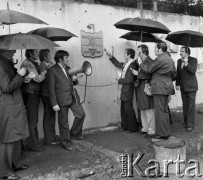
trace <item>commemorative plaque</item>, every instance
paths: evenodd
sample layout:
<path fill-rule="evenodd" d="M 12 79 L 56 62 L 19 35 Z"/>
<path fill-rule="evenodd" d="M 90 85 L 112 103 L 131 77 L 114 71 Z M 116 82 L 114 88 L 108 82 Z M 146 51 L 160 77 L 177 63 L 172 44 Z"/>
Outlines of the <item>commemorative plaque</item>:
<path fill-rule="evenodd" d="M 90 58 L 101 57 L 103 54 L 103 34 L 100 30 L 100 32 L 96 32 L 90 33 L 92 32 L 86 32 L 82 30 L 81 31 L 81 45 L 82 55 L 85 57 L 92 57 Z"/>

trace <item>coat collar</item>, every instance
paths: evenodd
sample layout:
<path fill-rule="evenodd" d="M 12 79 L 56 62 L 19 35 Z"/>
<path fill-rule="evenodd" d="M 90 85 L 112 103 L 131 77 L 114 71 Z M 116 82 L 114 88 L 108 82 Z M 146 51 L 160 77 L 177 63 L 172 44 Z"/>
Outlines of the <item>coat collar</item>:
<path fill-rule="evenodd" d="M 64 73 L 61 67 L 58 65 L 58 63 L 56 63 L 56 68 L 58 72 L 62 77 L 65 78 L 66 80 L 70 80 L 70 78 L 68 78 L 69 77 L 68 72 L 66 71 L 67 74 L 67 76 Z M 65 69 L 66 70 L 66 68 Z M 68 77 L 67 76 L 68 76 Z"/>

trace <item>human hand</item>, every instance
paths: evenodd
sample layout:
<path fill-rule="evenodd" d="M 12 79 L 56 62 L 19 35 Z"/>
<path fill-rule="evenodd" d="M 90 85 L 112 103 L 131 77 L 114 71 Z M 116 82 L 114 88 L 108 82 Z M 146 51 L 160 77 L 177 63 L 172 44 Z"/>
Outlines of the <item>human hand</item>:
<path fill-rule="evenodd" d="M 78 79 L 77 75 L 73 75 L 72 77 L 72 81 L 76 81 Z"/>
<path fill-rule="evenodd" d="M 31 81 L 31 77 L 30 79 L 27 75 L 24 80 L 25 83 L 29 83 Z"/>
<path fill-rule="evenodd" d="M 135 70 L 131 68 L 129 69 L 131 70 L 133 74 L 137 76 L 138 75 L 138 71 Z"/>
<path fill-rule="evenodd" d="M 42 74 L 44 76 L 47 72 L 47 70 L 43 70 L 45 71 L 41 72 L 41 76 Z"/>
<path fill-rule="evenodd" d="M 18 71 L 18 75 L 19 73 L 22 77 L 23 76 L 26 74 L 26 69 L 27 68 L 23 67 Z"/>
<path fill-rule="evenodd" d="M 54 106 L 53 105 L 53 109 L 56 113 L 57 112 L 61 109 L 60 108 L 58 104 Z"/>
<path fill-rule="evenodd" d="M 176 86 L 176 90 L 180 90 L 180 86 Z"/>
<path fill-rule="evenodd" d="M 27 77 L 31 79 L 35 77 L 36 77 L 36 75 L 32 70 L 28 75 Z"/>
<path fill-rule="evenodd" d="M 138 56 L 138 60 L 137 60 L 139 65 L 142 63 L 142 59 L 139 57 Z"/>

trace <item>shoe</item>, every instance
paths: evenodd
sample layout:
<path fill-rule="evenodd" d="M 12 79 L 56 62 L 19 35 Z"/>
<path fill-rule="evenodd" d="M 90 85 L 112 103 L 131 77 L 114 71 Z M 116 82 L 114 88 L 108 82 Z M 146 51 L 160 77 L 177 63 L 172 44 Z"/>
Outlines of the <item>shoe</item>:
<path fill-rule="evenodd" d="M 168 136 L 163 136 L 155 135 L 151 138 L 156 139 L 161 139 L 166 140 L 170 137 Z"/>
<path fill-rule="evenodd" d="M 70 143 L 66 143 L 68 144 L 62 144 L 63 148 L 69 151 L 72 151 L 73 149 L 72 144 Z"/>
<path fill-rule="evenodd" d="M 192 128 L 186 128 L 187 133 L 188 132 L 190 132 L 194 129 Z"/>
<path fill-rule="evenodd" d="M 85 138 L 81 135 L 77 136 L 71 136 L 72 139 L 79 140 L 83 140 Z"/>
<path fill-rule="evenodd" d="M 50 143 L 50 145 L 57 145 L 61 143 L 61 141 L 57 140 L 53 141 L 55 142 Z"/>
<path fill-rule="evenodd" d="M 147 132 L 141 131 L 137 132 L 140 134 L 147 134 Z"/>
<path fill-rule="evenodd" d="M 14 168 L 14 171 L 25 170 L 29 168 L 31 166 L 24 164 L 20 167 L 16 168 Z"/>
<path fill-rule="evenodd" d="M 148 138 L 152 138 L 156 135 L 154 134 L 147 134 L 143 137 Z"/>
<path fill-rule="evenodd" d="M 11 174 L 13 175 L 10 175 L 6 177 L 5 178 L 5 179 L 12 180 L 16 180 L 20 179 L 20 176 L 16 174 Z"/>

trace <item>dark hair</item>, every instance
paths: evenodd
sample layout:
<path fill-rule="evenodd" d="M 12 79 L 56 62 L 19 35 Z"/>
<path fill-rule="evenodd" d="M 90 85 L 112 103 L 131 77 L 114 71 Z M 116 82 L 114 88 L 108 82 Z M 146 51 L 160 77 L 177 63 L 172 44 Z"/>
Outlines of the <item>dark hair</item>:
<path fill-rule="evenodd" d="M 55 55 L 54 59 L 57 64 L 59 61 L 59 59 L 63 59 L 65 55 L 66 56 L 69 56 L 69 53 L 66 51 L 62 50 L 58 50 L 55 54 Z"/>
<path fill-rule="evenodd" d="M 162 50 L 163 52 L 167 52 L 167 44 L 164 42 L 160 42 L 162 43 L 157 43 L 157 48 Z"/>
<path fill-rule="evenodd" d="M 131 56 L 129 57 L 133 59 L 135 55 L 135 51 L 133 49 L 127 48 L 129 49 L 125 49 L 125 50 L 128 56 L 129 55 Z"/>
<path fill-rule="evenodd" d="M 34 54 L 34 50 L 36 49 L 26 49 L 25 53 L 25 57 L 28 58 L 30 57 L 30 53 L 33 54 Z"/>
<path fill-rule="evenodd" d="M 40 61 L 43 61 L 45 56 L 46 58 L 50 52 L 50 50 L 48 49 L 43 49 L 39 51 L 39 57 Z"/>
<path fill-rule="evenodd" d="M 189 47 L 183 46 L 180 48 L 184 48 L 186 53 L 187 53 L 189 56 L 191 52 Z"/>
<path fill-rule="evenodd" d="M 143 53 L 148 56 L 149 54 L 148 46 L 147 46 L 143 44 L 141 45 L 139 45 L 138 48 L 141 48 L 142 53 Z"/>

